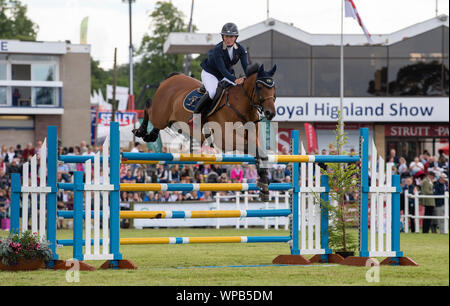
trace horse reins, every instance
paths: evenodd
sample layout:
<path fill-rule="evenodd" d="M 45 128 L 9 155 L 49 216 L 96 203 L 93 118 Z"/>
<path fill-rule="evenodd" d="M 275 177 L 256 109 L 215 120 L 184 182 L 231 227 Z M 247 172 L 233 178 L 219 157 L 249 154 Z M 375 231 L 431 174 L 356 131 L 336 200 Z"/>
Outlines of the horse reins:
<path fill-rule="evenodd" d="M 259 113 L 261 113 L 264 111 L 262 109 L 264 101 L 271 98 L 276 99 L 276 96 L 269 96 L 262 99 L 259 95 L 258 88 L 256 85 L 258 82 L 263 84 L 263 86 L 270 88 L 274 87 L 274 82 L 270 79 L 271 84 L 269 84 L 263 80 L 257 80 L 255 81 L 255 85 L 252 91 L 251 97 L 248 96 L 242 85 L 243 84 L 239 85 L 244 95 L 250 103 L 251 108 L 256 108 Z M 238 110 L 231 104 L 230 104 L 228 99 L 229 95 L 228 93 L 229 87 L 228 87 L 224 89 L 225 91 L 225 104 L 220 105 L 215 112 L 217 112 L 225 106 L 229 107 L 237 114 L 239 118 L 245 122 L 248 122 L 247 118 Z M 253 97 L 255 93 L 259 103 L 258 104 L 253 101 Z M 262 118 L 252 122 L 257 123 L 264 119 Z"/>

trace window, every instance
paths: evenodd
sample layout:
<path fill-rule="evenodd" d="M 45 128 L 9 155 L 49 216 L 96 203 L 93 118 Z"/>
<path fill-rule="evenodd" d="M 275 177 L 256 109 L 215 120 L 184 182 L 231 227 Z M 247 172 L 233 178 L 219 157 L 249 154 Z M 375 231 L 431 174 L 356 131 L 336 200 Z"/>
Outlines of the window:
<path fill-rule="evenodd" d="M 310 69 L 310 59 L 281 59 L 273 58 L 274 64 L 277 64 L 277 69 L 274 77 L 276 82 L 276 86 L 277 96 L 310 96 Z M 266 71 L 273 67 L 265 67 Z"/>
<path fill-rule="evenodd" d="M 54 65 L 48 64 L 33 64 L 32 67 L 32 80 L 35 81 L 55 81 L 55 77 L 54 75 L 55 69 Z"/>
<path fill-rule="evenodd" d="M 347 58 L 386 58 L 387 56 L 387 47 L 379 46 L 348 46 L 344 47 L 344 57 Z"/>
<path fill-rule="evenodd" d="M 449 45 L 449 28 L 447 27 L 443 27 L 443 57 L 448 57 L 448 55 L 449 49 L 448 51 Z"/>
<path fill-rule="evenodd" d="M 280 57 L 288 57 L 292 58 L 292 57 L 296 58 L 301 57 L 310 57 L 311 53 L 311 47 L 308 45 L 299 41 L 284 35 L 278 32 L 274 31 L 273 34 L 273 57 L 277 58 Z"/>
<path fill-rule="evenodd" d="M 269 31 L 251 38 L 241 42 L 240 43 L 248 50 L 249 56 L 251 60 L 255 57 L 271 57 L 271 41 L 272 31 Z"/>
<path fill-rule="evenodd" d="M 443 72 L 443 82 L 444 86 L 443 90 L 445 95 L 448 96 L 449 96 L 449 59 L 447 58 L 444 59 Z"/>
<path fill-rule="evenodd" d="M 6 80 L 7 78 L 7 67 L 6 63 L 1 63 L 0 61 L 0 80 Z"/>
<path fill-rule="evenodd" d="M 389 61 L 389 84 L 388 86 L 389 94 L 395 96 L 438 96 L 442 94 L 441 89 L 442 63 L 440 59 L 423 59 L 425 58 L 417 59 L 413 58 L 409 59 L 390 58 Z"/>
<path fill-rule="evenodd" d="M 0 106 L 20 107 L 60 106 L 61 81 L 59 82 L 59 56 L 19 54 L 9 54 L 8 56 L 0 55 Z"/>
<path fill-rule="evenodd" d="M 406 39 L 393 45 L 389 46 L 389 55 L 392 59 L 392 57 L 408 58 L 413 57 L 423 57 L 427 58 L 434 57 L 442 57 L 442 27 L 441 27 L 422 34 Z"/>
<path fill-rule="evenodd" d="M 387 77 L 387 58 L 354 58 L 348 59 L 347 57 L 344 61 L 344 95 L 351 97 L 380 96 L 386 95 Z"/>
<path fill-rule="evenodd" d="M 31 65 L 29 64 L 13 64 L 11 65 L 12 73 L 12 80 L 31 80 Z"/>
<path fill-rule="evenodd" d="M 339 97 L 340 95 L 339 89 L 340 79 L 340 59 L 324 59 L 318 58 L 313 60 L 313 96 L 330 97 Z"/>
<path fill-rule="evenodd" d="M 33 90 L 33 99 L 35 103 L 36 106 L 42 105 L 47 106 L 52 106 L 56 105 L 56 93 L 57 89 L 56 88 L 46 87 L 34 87 Z"/>
<path fill-rule="evenodd" d="M 340 56 L 340 47 L 332 46 L 314 46 L 316 47 L 312 47 L 312 57 L 315 58 L 339 58 Z"/>
<path fill-rule="evenodd" d="M 7 87 L 4 87 L 0 86 L 0 105 L 6 105 L 7 103 Z"/>

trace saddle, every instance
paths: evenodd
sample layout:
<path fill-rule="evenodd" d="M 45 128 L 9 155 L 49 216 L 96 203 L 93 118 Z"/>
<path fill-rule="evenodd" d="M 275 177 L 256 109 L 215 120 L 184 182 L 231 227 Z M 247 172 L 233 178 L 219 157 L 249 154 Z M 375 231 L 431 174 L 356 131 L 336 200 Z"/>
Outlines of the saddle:
<path fill-rule="evenodd" d="M 183 106 L 186 111 L 193 113 L 199 100 L 207 92 L 203 84 L 200 88 L 197 88 L 188 93 L 183 102 Z M 208 117 L 212 115 L 216 111 L 220 101 L 222 98 L 226 88 L 232 85 L 225 81 L 221 81 L 218 85 L 215 96 L 213 97 L 212 101 L 209 106 L 205 111 Z"/>

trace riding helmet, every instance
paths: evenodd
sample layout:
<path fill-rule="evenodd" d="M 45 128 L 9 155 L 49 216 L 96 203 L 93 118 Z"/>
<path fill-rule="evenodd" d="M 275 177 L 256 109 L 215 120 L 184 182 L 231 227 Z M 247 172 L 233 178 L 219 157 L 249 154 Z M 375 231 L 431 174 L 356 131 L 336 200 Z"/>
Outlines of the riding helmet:
<path fill-rule="evenodd" d="M 221 35 L 236 36 L 240 35 L 239 34 L 238 27 L 233 23 L 226 23 L 222 28 Z"/>

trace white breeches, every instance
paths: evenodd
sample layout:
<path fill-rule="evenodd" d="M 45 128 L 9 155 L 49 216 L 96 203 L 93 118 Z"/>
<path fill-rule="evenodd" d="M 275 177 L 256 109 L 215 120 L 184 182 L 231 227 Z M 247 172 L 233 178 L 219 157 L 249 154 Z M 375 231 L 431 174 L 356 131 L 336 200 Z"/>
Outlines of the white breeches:
<path fill-rule="evenodd" d="M 201 75 L 202 83 L 204 84 L 205 88 L 208 93 L 210 98 L 213 99 L 215 95 L 219 81 L 215 76 L 209 73 L 204 70 L 202 70 Z M 225 81 L 226 81 L 234 86 L 237 84 L 231 81 L 226 78 L 221 79 Z"/>

